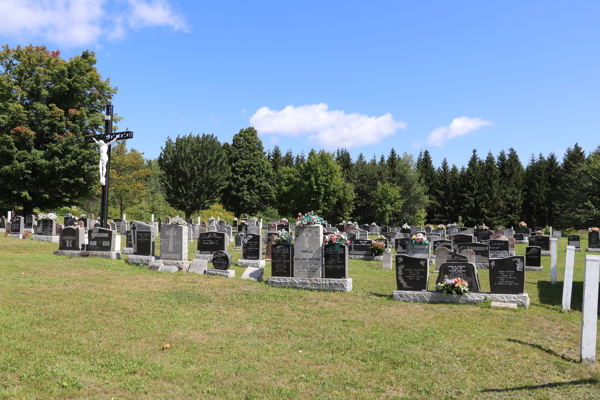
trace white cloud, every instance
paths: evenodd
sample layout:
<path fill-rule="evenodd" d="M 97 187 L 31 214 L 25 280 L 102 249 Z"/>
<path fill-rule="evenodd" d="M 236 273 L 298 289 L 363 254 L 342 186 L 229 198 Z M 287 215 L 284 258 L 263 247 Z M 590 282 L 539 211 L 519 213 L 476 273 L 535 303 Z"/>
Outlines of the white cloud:
<path fill-rule="evenodd" d="M 20 41 L 38 40 L 45 41 L 64 46 L 84 46 L 97 43 L 103 37 L 115 40 L 123 39 L 126 35 L 127 28 L 133 28 L 165 26 L 177 30 L 188 32 L 189 28 L 183 16 L 175 12 L 167 0 L 127 0 L 127 2 L 108 2 L 104 0 L 0 0 L 0 34 L 14 38 Z"/>
<path fill-rule="evenodd" d="M 453 119 L 451 123 L 447 126 L 438 127 L 428 135 L 427 143 L 428 145 L 441 147 L 448 140 L 452 138 L 465 135 L 471 132 L 486 126 L 491 126 L 493 122 L 477 118 L 469 118 L 465 116 Z"/>
<path fill-rule="evenodd" d="M 398 129 L 406 129 L 407 123 L 400 121 L 396 121 L 390 113 L 377 117 L 370 117 L 366 115 L 357 113 L 347 114 L 343 111 L 337 110 L 328 110 L 328 104 L 321 103 L 296 107 L 292 106 L 287 106 L 280 111 L 272 110 L 267 107 L 263 107 L 256 111 L 250 119 L 250 124 L 256 128 L 260 135 L 275 135 L 296 137 L 308 135 L 309 141 L 315 141 L 324 148 L 330 150 L 342 147 L 350 148 L 377 143 L 389 136 L 393 135 Z"/>

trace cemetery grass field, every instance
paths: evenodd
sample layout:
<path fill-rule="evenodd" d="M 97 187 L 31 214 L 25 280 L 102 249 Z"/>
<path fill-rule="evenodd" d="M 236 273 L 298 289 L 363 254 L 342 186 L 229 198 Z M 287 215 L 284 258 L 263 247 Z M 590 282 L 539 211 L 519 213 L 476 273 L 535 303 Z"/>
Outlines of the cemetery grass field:
<path fill-rule="evenodd" d="M 380 262 L 350 261 L 349 274 L 353 281 L 352 293 L 313 292 L 278 288 L 240 278 L 244 269 L 236 267 L 237 279 L 179 273 L 175 274 L 155 272 L 117 260 L 52 256 L 57 244 L 0 237 L 0 399 L 226 399 L 313 399 L 600 399 L 600 369 L 578 363 L 584 252 L 577 253 L 572 312 L 560 311 L 565 239 L 559 240 L 558 283 L 552 287 L 549 276 L 550 257 L 543 257 L 544 272 L 526 272 L 526 290 L 532 302 L 529 310 L 492 309 L 488 303 L 476 306 L 403 303 L 390 299 L 395 286 L 394 271 L 381 271 Z M 489 291 L 488 271 L 479 271 L 483 291 Z M 190 260 L 195 254 L 195 242 L 189 244 Z M 517 255 L 524 254 L 525 245 L 517 245 Z M 434 288 L 435 274 L 430 274 L 430 289 Z M 264 275 L 271 275 L 268 261 Z M 235 260 L 240 255 L 230 248 Z"/>

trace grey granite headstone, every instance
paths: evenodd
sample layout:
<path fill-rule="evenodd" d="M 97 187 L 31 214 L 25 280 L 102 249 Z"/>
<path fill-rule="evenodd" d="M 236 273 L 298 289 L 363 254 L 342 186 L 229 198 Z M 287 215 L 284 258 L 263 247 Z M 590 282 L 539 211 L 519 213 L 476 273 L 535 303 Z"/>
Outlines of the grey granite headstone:
<path fill-rule="evenodd" d="M 10 233 L 13 234 L 23 234 L 24 232 L 24 218 L 20 216 L 14 216 L 11 222 L 10 227 Z"/>
<path fill-rule="evenodd" d="M 71 226 L 69 227 L 65 227 L 61 230 L 59 242 L 59 250 L 80 251 L 85 241 L 85 234 L 83 228 Z"/>
<path fill-rule="evenodd" d="M 56 221 L 52 220 L 44 219 L 38 221 L 38 234 L 44 236 L 56 236 Z"/>
<path fill-rule="evenodd" d="M 177 225 L 163 225 L 160 237 L 160 258 L 164 260 L 183 261 L 188 261 L 188 231 L 187 226 Z"/>
<path fill-rule="evenodd" d="M 92 229 L 88 230 L 88 240 L 87 251 L 97 251 L 114 252 L 116 243 L 116 232 L 108 229 L 96 227 Z"/>
<path fill-rule="evenodd" d="M 382 267 L 383 270 L 392 270 L 393 268 L 393 254 L 387 252 L 383 254 Z"/>
<path fill-rule="evenodd" d="M 476 255 L 474 251 L 470 249 L 466 248 L 463 249 L 459 251 L 461 252 L 459 254 L 467 258 L 467 262 L 474 264 L 476 264 Z"/>
<path fill-rule="evenodd" d="M 309 225 L 300 230 L 296 240 L 294 250 L 294 277 L 299 278 L 322 278 L 322 271 L 323 227 L 320 225 Z"/>
<path fill-rule="evenodd" d="M 436 253 L 436 257 L 435 262 L 437 266 L 441 265 L 447 262 L 450 251 L 449 249 L 443 246 L 441 246 L 437 248 Z"/>
<path fill-rule="evenodd" d="M 497 240 L 491 239 L 488 241 L 489 247 L 489 258 L 504 258 L 509 257 L 509 240 Z"/>

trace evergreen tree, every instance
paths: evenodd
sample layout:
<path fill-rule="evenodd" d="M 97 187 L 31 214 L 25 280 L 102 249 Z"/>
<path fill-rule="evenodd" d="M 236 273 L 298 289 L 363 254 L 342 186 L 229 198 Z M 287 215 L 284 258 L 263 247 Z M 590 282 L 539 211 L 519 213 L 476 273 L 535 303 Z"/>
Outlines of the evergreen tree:
<path fill-rule="evenodd" d="M 229 211 L 233 212 L 236 216 L 243 213 L 254 214 L 269 207 L 274 202 L 274 191 L 272 185 L 272 169 L 264 153 L 263 145 L 254 128 L 250 127 L 242 130 L 233 137 L 228 156 L 231 173 L 231 178 L 222 198 L 224 207 Z"/>
<path fill-rule="evenodd" d="M 548 212 L 546 198 L 548 190 L 547 165 L 547 161 L 541 153 L 537 160 L 533 154 L 525 171 L 524 184 L 525 189 L 524 213 L 524 220 L 532 229 L 538 226 L 542 227 L 546 225 Z"/>
<path fill-rule="evenodd" d="M 291 149 L 286 152 L 286 153 L 283 157 L 281 162 L 281 166 L 284 167 L 293 167 L 294 165 L 294 159 L 293 154 Z"/>
<path fill-rule="evenodd" d="M 396 169 L 392 174 L 392 170 L 389 174 L 395 176 L 394 180 L 390 182 L 401 188 L 403 202 L 402 211 L 396 220 L 405 222 L 414 225 L 425 223 L 425 209 L 428 203 L 425 186 L 422 183 L 414 162 L 412 155 L 404 153 L 403 157 L 397 159 Z"/>
<path fill-rule="evenodd" d="M 374 222 L 376 218 L 374 209 L 372 205 L 372 195 L 377 186 L 377 165 L 371 162 L 367 163 L 364 158 L 362 152 L 357 158 L 354 169 L 355 171 L 355 177 L 354 186 L 356 194 L 355 206 L 353 215 L 354 219 L 361 223 L 369 223 Z"/>
<path fill-rule="evenodd" d="M 390 182 L 392 182 L 396 181 L 396 175 L 398 168 L 398 156 L 394 148 L 392 148 L 389 155 L 388 156 L 387 161 L 388 177 Z"/>
<path fill-rule="evenodd" d="M 303 151 L 301 151 L 301 153 L 297 155 L 296 156 L 294 164 L 297 168 L 298 167 L 306 161 L 306 159 Z"/>
<path fill-rule="evenodd" d="M 559 202 L 558 206 L 560 214 L 557 219 L 557 225 L 564 229 L 569 228 L 582 229 L 586 227 L 586 200 L 584 192 L 581 189 L 586 158 L 584 150 L 576 143 L 573 148 L 568 148 L 564 156 L 562 166 L 562 175 L 560 179 Z"/>
<path fill-rule="evenodd" d="M 554 226 L 559 223 L 558 218 L 560 191 L 562 172 L 562 168 L 555 154 L 551 152 L 547 159 L 547 182 L 548 182 L 546 198 L 547 220 L 547 225 Z"/>
<path fill-rule="evenodd" d="M 431 223 L 435 217 L 434 216 L 434 211 L 437 205 L 435 201 L 435 196 L 436 172 L 432 159 L 428 150 L 420 153 L 419 157 L 418 166 L 417 168 L 423 184 L 425 187 L 428 198 L 428 204 L 426 208 L 427 218 L 427 222 Z"/>
<path fill-rule="evenodd" d="M 523 187 L 524 169 L 516 152 L 513 148 L 509 148 L 508 157 L 503 149 L 499 155 L 497 161 L 499 180 L 499 197 L 500 201 L 499 216 L 499 222 L 505 226 L 517 226 L 521 220 L 523 203 Z"/>
<path fill-rule="evenodd" d="M 593 226 L 598 227 L 600 226 L 600 146 L 598 146 L 595 151 L 590 154 L 586 160 L 586 163 L 584 168 L 581 189 L 586 200 L 586 211 L 584 215 L 586 224 L 588 228 Z"/>
<path fill-rule="evenodd" d="M 457 166 L 453 164 L 452 168 L 450 170 L 450 178 L 449 176 L 451 191 L 451 202 L 452 206 L 450 218 L 444 222 L 448 223 L 458 223 L 461 217 L 463 211 L 462 202 L 462 173 L 464 173 L 464 167 L 459 170 Z"/>
<path fill-rule="evenodd" d="M 498 171 L 495 158 L 490 151 L 483 165 L 483 175 L 482 179 L 484 187 L 480 204 L 483 221 L 490 226 L 490 228 L 497 226 L 500 222 L 499 210 L 501 200 L 499 196 L 499 182 Z"/>
<path fill-rule="evenodd" d="M 338 149 L 336 152 L 336 161 L 340 166 L 345 182 L 351 183 L 354 182 L 354 164 L 351 156 L 349 152 L 345 149 Z"/>
<path fill-rule="evenodd" d="M 462 174 L 462 180 L 463 192 L 462 198 L 463 210 L 462 214 L 465 224 L 471 226 L 479 225 L 483 223 L 490 223 L 484 220 L 485 217 L 483 208 L 485 206 L 486 186 L 483 163 L 474 149 L 464 174 Z"/>
<path fill-rule="evenodd" d="M 447 159 L 445 157 L 441 165 L 438 169 L 436 174 L 437 178 L 434 184 L 430 199 L 435 205 L 433 208 L 433 214 L 428 216 L 428 221 L 434 223 L 440 224 L 441 223 L 447 224 L 456 220 L 454 213 L 454 203 L 453 192 L 454 188 L 451 173 Z"/>

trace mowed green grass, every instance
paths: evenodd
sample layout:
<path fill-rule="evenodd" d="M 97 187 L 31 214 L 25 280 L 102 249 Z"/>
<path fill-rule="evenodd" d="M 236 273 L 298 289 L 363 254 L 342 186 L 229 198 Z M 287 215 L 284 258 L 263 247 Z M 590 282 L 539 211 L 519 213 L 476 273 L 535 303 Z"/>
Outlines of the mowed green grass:
<path fill-rule="evenodd" d="M 390 299 L 395 286 L 394 271 L 381 271 L 380 262 L 350 261 L 349 271 L 354 283 L 352 293 L 334 293 L 272 288 L 265 284 L 240 279 L 244 269 L 236 267 L 237 279 L 179 273 L 173 274 L 154 272 L 119 260 L 67 258 L 51 255 L 57 244 L 0 237 L 0 398 L 11 399 L 284 399 L 600 399 L 599 369 L 578 363 L 584 253 L 578 253 L 573 304 L 574 311 L 566 313 L 560 311 L 565 239 L 560 240 L 558 284 L 549 285 L 550 257 L 543 257 L 544 272 L 526 272 L 526 290 L 533 301 L 530 309 L 508 310 L 478 306 L 401 303 Z M 479 275 L 484 291 L 490 287 L 486 270 Z M 189 250 L 191 258 L 196 248 L 193 241 Z M 517 254 L 523 254 L 525 245 L 519 245 Z M 270 275 L 269 262 L 264 275 Z M 171 349 L 160 349 L 169 342 Z M 431 273 L 431 288 L 436 275 Z"/>

